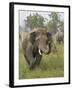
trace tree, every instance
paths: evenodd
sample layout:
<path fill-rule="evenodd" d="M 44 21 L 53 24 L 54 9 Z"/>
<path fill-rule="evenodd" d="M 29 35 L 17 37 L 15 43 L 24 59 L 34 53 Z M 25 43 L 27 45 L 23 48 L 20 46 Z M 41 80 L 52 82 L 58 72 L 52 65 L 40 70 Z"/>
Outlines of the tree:
<path fill-rule="evenodd" d="M 27 27 L 31 29 L 38 27 L 44 27 L 44 21 L 45 23 L 44 17 L 40 15 L 37 13 L 32 15 L 31 14 L 28 16 L 26 20 L 24 20 L 25 22 L 26 27 Z"/>
<path fill-rule="evenodd" d="M 60 19 L 60 18 L 59 14 L 55 12 L 51 12 L 49 15 L 50 19 L 48 23 L 47 24 L 48 29 L 53 33 L 56 33 L 58 29 L 59 28 L 63 28 L 62 23 Z"/>
<path fill-rule="evenodd" d="M 64 32 L 64 22 L 62 20 L 59 25 L 59 29 L 63 32 Z"/>

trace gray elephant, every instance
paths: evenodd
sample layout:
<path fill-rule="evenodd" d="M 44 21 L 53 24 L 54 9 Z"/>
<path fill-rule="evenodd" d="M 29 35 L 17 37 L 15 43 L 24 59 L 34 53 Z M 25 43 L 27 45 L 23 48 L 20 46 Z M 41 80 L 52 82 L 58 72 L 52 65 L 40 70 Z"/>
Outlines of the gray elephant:
<path fill-rule="evenodd" d="M 58 30 L 55 36 L 56 37 L 56 41 L 60 44 L 64 42 L 64 35 L 62 31 Z"/>
<path fill-rule="evenodd" d="M 32 69 L 38 65 L 40 64 L 43 52 L 45 54 L 49 54 L 51 52 L 51 48 L 52 36 L 50 32 L 49 32 L 44 28 L 37 28 L 35 29 L 34 29 L 25 36 L 23 42 L 22 41 L 23 53 L 25 58 L 30 68 L 31 69 Z"/>

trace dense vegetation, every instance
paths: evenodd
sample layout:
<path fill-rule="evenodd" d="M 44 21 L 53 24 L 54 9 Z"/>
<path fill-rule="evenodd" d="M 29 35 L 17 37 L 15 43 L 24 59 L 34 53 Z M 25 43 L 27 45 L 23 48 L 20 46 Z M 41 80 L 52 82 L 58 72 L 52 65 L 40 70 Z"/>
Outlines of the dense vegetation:
<path fill-rule="evenodd" d="M 57 52 L 55 52 L 57 53 L 53 52 L 48 55 L 43 55 L 42 60 L 39 67 L 34 68 L 36 69 L 30 70 L 29 69 L 26 62 L 22 52 L 20 49 L 19 58 L 19 79 L 23 79 L 34 78 L 39 78 L 54 77 L 63 77 L 64 75 L 64 52 L 63 48 L 64 50 L 63 44 L 59 45 L 55 45 L 57 46 Z"/>

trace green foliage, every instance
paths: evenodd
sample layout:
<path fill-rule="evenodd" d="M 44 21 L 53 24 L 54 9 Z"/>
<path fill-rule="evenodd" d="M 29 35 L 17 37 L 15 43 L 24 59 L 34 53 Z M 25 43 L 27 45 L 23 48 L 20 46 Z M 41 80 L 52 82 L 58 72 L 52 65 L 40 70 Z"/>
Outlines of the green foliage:
<path fill-rule="evenodd" d="M 60 45 L 56 45 L 57 49 L 57 50 L 56 54 L 55 52 L 50 53 L 52 54 L 47 55 L 43 55 L 42 60 L 39 66 L 32 70 L 29 70 L 28 66 L 23 55 L 22 51 L 20 49 L 19 56 L 19 79 L 24 79 L 39 78 L 44 78 L 59 77 L 63 77 L 64 75 L 64 45 L 62 44 Z"/>
<path fill-rule="evenodd" d="M 62 30 L 63 32 L 64 28 L 63 29 L 64 25 L 63 27 L 63 21 L 60 20 L 60 18 L 59 14 L 55 12 L 51 12 L 49 15 L 50 19 L 48 23 L 47 22 L 47 26 L 50 32 L 55 33 L 57 32 L 58 28 Z"/>
<path fill-rule="evenodd" d="M 32 15 L 30 14 L 27 18 L 27 20 L 25 20 L 26 24 L 26 27 L 30 27 L 28 28 L 32 29 L 36 27 L 43 27 L 44 25 L 44 21 L 45 21 L 43 16 L 42 16 L 37 13 Z"/>
<path fill-rule="evenodd" d="M 25 18 L 27 19 L 23 21 L 25 21 L 25 29 L 24 29 L 25 31 L 28 27 L 31 31 L 33 28 L 44 27 L 48 28 L 49 29 L 47 30 L 54 34 L 56 33 L 59 28 L 63 33 L 64 31 L 64 21 L 61 21 L 60 14 L 57 12 L 50 12 L 49 14 L 48 12 L 48 17 L 50 18 L 47 18 L 37 13 L 31 14 Z"/>

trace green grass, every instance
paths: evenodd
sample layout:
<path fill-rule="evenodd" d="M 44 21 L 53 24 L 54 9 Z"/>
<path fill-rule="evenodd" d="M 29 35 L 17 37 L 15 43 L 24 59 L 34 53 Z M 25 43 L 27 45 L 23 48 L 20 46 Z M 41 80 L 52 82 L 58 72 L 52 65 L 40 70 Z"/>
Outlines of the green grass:
<path fill-rule="evenodd" d="M 24 79 L 39 78 L 44 78 L 59 77 L 63 77 L 64 75 L 64 47 L 63 46 L 65 45 L 62 44 L 60 45 L 56 45 L 57 49 L 57 52 L 52 52 L 48 55 L 43 55 L 41 62 L 39 66 L 32 70 L 29 70 L 28 66 L 23 55 L 22 51 L 20 49 L 19 56 L 19 79 Z"/>

